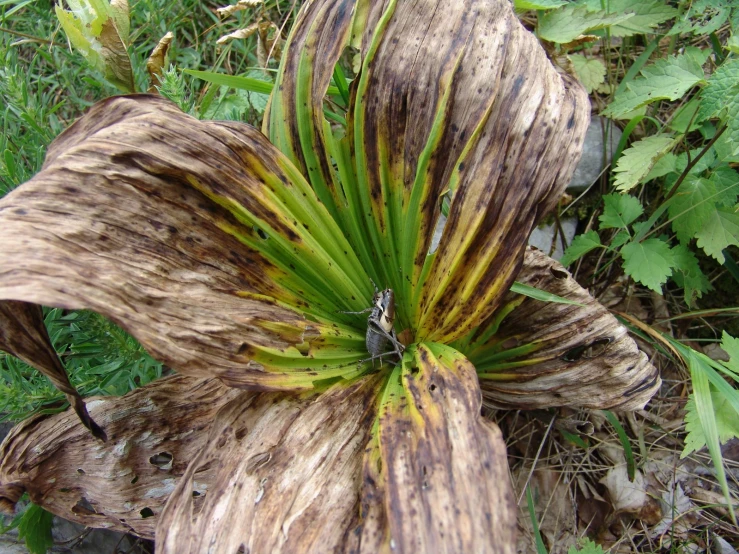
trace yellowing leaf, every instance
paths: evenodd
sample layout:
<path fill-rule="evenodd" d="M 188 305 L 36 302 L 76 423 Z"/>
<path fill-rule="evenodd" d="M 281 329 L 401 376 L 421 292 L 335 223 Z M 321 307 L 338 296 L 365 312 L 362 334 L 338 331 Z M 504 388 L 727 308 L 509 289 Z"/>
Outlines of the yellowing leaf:
<path fill-rule="evenodd" d="M 585 87 L 589 94 L 596 88 L 604 82 L 605 73 L 606 69 L 602 62 L 598 59 L 588 59 L 584 56 L 580 54 L 571 54 L 569 58 L 578 77 L 581 82 Z"/>
<path fill-rule="evenodd" d="M 655 135 L 643 139 L 631 145 L 628 149 L 624 150 L 613 172 L 617 174 L 613 185 L 621 192 L 625 192 L 631 189 L 645 179 L 659 159 L 669 152 L 677 142 L 679 138 L 668 135 Z"/>
<path fill-rule="evenodd" d="M 661 294 L 661 287 L 670 275 L 675 264 L 674 256 L 668 244 L 658 239 L 652 238 L 639 242 L 632 242 L 627 244 L 622 248 L 621 253 L 624 260 L 624 271 L 636 281 Z"/>

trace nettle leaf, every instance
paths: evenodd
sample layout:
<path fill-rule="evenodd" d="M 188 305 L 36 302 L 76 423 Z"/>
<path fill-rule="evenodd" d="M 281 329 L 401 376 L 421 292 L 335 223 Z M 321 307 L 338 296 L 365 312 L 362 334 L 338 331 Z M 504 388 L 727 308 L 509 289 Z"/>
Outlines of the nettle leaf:
<path fill-rule="evenodd" d="M 711 390 L 711 397 L 718 431 L 719 441 L 724 443 L 731 439 L 739 436 L 739 417 L 728 399 L 718 391 Z M 685 428 L 688 434 L 685 440 L 685 447 L 681 455 L 682 459 L 691 453 L 697 451 L 706 446 L 706 437 L 696 407 L 694 397 L 692 394 L 686 405 Z"/>
<path fill-rule="evenodd" d="M 634 14 L 609 14 L 604 11 L 591 12 L 585 7 L 571 5 L 564 8 L 547 13 L 539 18 L 539 37 L 549 41 L 559 43 L 567 43 L 588 32 L 614 25 L 631 18 Z"/>
<path fill-rule="evenodd" d="M 604 212 L 599 219 L 601 223 L 601 229 L 614 228 L 620 228 L 625 229 L 634 221 L 643 214 L 644 210 L 639 200 L 635 197 L 629 195 L 613 194 L 603 196 L 605 206 Z"/>
<path fill-rule="evenodd" d="M 655 29 L 659 24 L 675 17 L 678 13 L 677 9 L 660 0 L 611 0 L 607 3 L 609 13 L 634 13 L 633 17 L 621 23 L 612 26 L 610 30 L 611 36 L 618 37 L 626 37 L 638 34 L 654 33 Z"/>
<path fill-rule="evenodd" d="M 604 82 L 606 69 L 603 63 L 598 59 L 589 59 L 580 54 L 571 54 L 569 57 L 578 78 L 589 94 Z"/>
<path fill-rule="evenodd" d="M 691 250 L 690 251 L 686 245 L 680 244 L 671 249 L 674 256 L 675 264 L 672 277 L 677 284 L 684 289 L 684 296 L 687 306 L 691 307 L 696 299 L 702 297 L 702 294 L 712 289 L 710 282 L 706 276 L 701 270 L 697 259 Z"/>
<path fill-rule="evenodd" d="M 513 4 L 516 10 L 550 10 L 568 4 L 567 0 L 514 0 Z"/>
<path fill-rule="evenodd" d="M 616 119 L 620 118 L 640 107 L 661 100 L 675 100 L 682 97 L 689 89 L 703 81 L 704 75 L 702 68 L 694 56 L 686 54 L 658 60 L 652 65 L 644 68 L 641 72 L 642 76 L 627 84 L 626 90 L 618 94 L 610 105 L 601 114 Z"/>
<path fill-rule="evenodd" d="M 602 246 L 598 233 L 592 230 L 580 235 L 576 236 L 564 253 L 561 260 L 562 265 L 567 266 L 594 249 Z"/>
<path fill-rule="evenodd" d="M 739 59 L 730 59 L 716 69 L 701 92 L 700 96 L 701 101 L 696 120 L 701 121 L 711 117 L 718 116 L 722 110 L 727 106 L 727 97 L 739 95 Z"/>
<path fill-rule="evenodd" d="M 672 273 L 672 269 L 675 264 L 674 256 L 668 244 L 661 239 L 652 238 L 639 242 L 632 242 L 627 244 L 620 250 L 624 261 L 624 271 L 636 281 L 656 292 L 661 293 L 661 287 Z"/>
<path fill-rule="evenodd" d="M 587 538 L 583 538 L 580 544 L 581 549 L 578 550 L 578 548 L 574 546 L 570 546 L 568 550 L 568 554 L 605 554 L 601 546 Z"/>
<path fill-rule="evenodd" d="M 686 242 L 692 239 L 703 227 L 705 223 L 715 210 L 716 187 L 714 183 L 707 179 L 688 175 L 678 189 L 670 204 L 668 212 L 672 222 L 672 227 L 681 242 Z"/>
<path fill-rule="evenodd" d="M 673 137 L 669 135 L 655 135 L 643 139 L 631 145 L 628 149 L 624 150 L 613 171 L 616 175 L 614 185 L 620 192 L 625 192 L 631 189 L 644 180 L 658 161 L 671 150 L 681 137 Z"/>
<path fill-rule="evenodd" d="M 691 3 L 687 13 L 685 13 L 669 32 L 668 35 L 691 33 L 695 35 L 707 35 L 718 30 L 728 19 L 733 0 L 698 0 Z"/>
<path fill-rule="evenodd" d="M 701 230 L 696 233 L 697 245 L 701 248 L 709 255 L 713 257 L 721 263 L 724 263 L 724 257 L 723 250 L 731 245 L 739 246 L 739 214 L 733 209 L 722 208 L 712 205 L 711 213 Z"/>

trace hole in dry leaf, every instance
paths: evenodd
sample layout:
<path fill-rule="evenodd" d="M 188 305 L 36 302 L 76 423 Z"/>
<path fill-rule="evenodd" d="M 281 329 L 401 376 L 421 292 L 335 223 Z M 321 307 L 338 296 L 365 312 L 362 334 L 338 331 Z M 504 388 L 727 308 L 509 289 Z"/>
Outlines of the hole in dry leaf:
<path fill-rule="evenodd" d="M 70 492 L 70 489 L 66 488 L 61 488 L 58 490 L 62 493 L 65 493 Z"/>
<path fill-rule="evenodd" d="M 244 544 L 242 543 L 237 550 L 237 554 L 243 554 L 246 552 L 246 548 Z"/>
<path fill-rule="evenodd" d="M 131 479 L 130 483 L 132 484 L 136 484 L 136 483 L 139 479 L 138 475 L 136 475 Z"/>
<path fill-rule="evenodd" d="M 269 238 L 267 234 L 260 228 L 256 227 L 254 227 L 255 230 L 257 234 L 261 239 L 266 240 Z"/>
<path fill-rule="evenodd" d="M 83 469 L 79 468 L 78 467 L 77 472 L 78 474 L 83 475 L 85 474 L 85 471 Z"/>
<path fill-rule="evenodd" d="M 550 267 L 550 271 L 555 278 L 558 279 L 564 279 L 568 277 L 569 273 L 565 270 L 554 267 Z"/>
<path fill-rule="evenodd" d="M 154 513 L 152 509 L 148 507 L 144 507 L 140 512 L 141 517 L 145 519 L 154 516 Z"/>
<path fill-rule="evenodd" d="M 76 514 L 81 515 L 92 515 L 97 513 L 92 505 L 89 500 L 83 497 L 72 507 L 71 511 Z"/>
<path fill-rule="evenodd" d="M 433 393 L 435 390 L 436 392 L 437 387 L 436 385 L 432 383 L 428 388 L 429 391 Z"/>
<path fill-rule="evenodd" d="M 195 498 L 201 496 L 201 493 L 199 491 L 193 490 L 192 493 L 192 497 Z"/>
<path fill-rule="evenodd" d="M 163 470 L 168 470 L 172 468 L 173 459 L 173 455 L 168 452 L 161 452 L 154 455 L 149 458 L 149 462 L 154 465 Z"/>
<path fill-rule="evenodd" d="M 612 341 L 612 339 L 608 337 L 604 338 L 598 339 L 588 344 L 577 346 L 567 351 L 561 358 L 563 361 L 570 362 L 574 362 L 583 359 L 591 359 L 601 355 Z"/>

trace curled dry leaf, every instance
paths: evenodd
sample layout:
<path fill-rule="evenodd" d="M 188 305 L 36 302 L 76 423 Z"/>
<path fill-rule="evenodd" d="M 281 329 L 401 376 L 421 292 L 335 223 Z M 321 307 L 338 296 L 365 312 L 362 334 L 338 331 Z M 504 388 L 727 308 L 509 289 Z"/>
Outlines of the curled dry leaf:
<path fill-rule="evenodd" d="M 63 392 L 85 426 L 98 438 L 105 441 L 106 434 L 89 415 L 84 402 L 78 392 L 70 382 L 64 367 L 52 345 L 45 326 L 41 306 L 17 301 L 0 301 L 0 350 L 13 354 L 48 377 L 57 389 Z"/>
<path fill-rule="evenodd" d="M 473 346 L 470 358 L 477 368 L 485 400 L 493 406 L 511 408 L 551 407 L 561 405 L 628 410 L 641 408 L 659 388 L 661 381 L 657 370 L 629 336 L 626 328 L 582 288 L 560 264 L 536 250 L 530 248 L 526 253 L 523 269 L 518 276 L 518 281 L 577 302 L 583 306 L 544 302 L 508 293 L 506 307 L 485 328 L 495 327 L 498 331 L 489 339 Z"/>
<path fill-rule="evenodd" d="M 161 85 L 161 78 L 167 62 L 167 55 L 174 36 L 171 32 L 167 32 L 162 38 L 153 50 L 147 61 L 146 66 L 150 81 L 150 86 L 147 92 L 156 93 L 157 87 Z"/>
<path fill-rule="evenodd" d="M 611 318 L 549 260 L 524 254 L 528 232 L 558 199 L 577 162 L 590 110 L 584 90 L 572 79 L 558 75 L 532 35 L 523 29 L 505 0 L 417 1 L 316 0 L 305 4 L 289 38 L 261 135 L 242 123 L 197 121 L 157 96 L 115 97 L 97 105 L 52 144 L 42 172 L 0 201 L 0 298 L 98 311 L 122 325 L 156 357 L 184 375 L 251 390 L 219 394 L 217 409 L 183 421 L 174 407 L 147 430 L 127 428 L 127 402 L 146 415 L 145 398 L 156 396 L 160 382 L 107 405 L 110 436 L 183 441 L 171 467 L 161 452 L 126 451 L 115 438 L 99 459 L 124 455 L 140 469 L 153 458 L 162 472 L 186 471 L 175 463 L 200 447 L 174 492 L 146 479 L 135 502 L 123 492 L 87 499 L 107 526 L 120 513 L 117 524 L 149 537 L 155 519 L 163 552 L 218 551 L 302 552 L 325 540 L 338 549 L 369 552 L 512 552 L 515 521 L 500 432 L 480 419 L 481 395 L 474 368 L 482 375 L 486 400 L 501 406 L 538 407 L 564 404 L 631 407 L 643 404 L 659 382 L 650 365 Z M 80 438 L 81 425 L 59 415 L 27 424 L 51 426 L 43 437 L 25 426 L 7 439 L 0 478 L 10 500 L 18 487 L 39 491 L 33 498 L 75 520 L 74 506 L 53 504 L 63 493 L 48 475 L 74 475 L 76 457 L 95 450 Z M 366 360 L 367 307 L 372 305 L 373 282 L 396 293 L 396 328 L 408 343 L 397 367 Z M 362 70 L 351 83 L 345 129 L 335 135 L 322 109 L 336 64 L 350 43 L 359 49 Z M 522 280 L 585 304 L 554 310 L 506 294 L 523 263 Z M 40 473 L 20 459 L 36 440 L 53 444 L 55 465 Z M 443 194 L 452 200 L 438 249 L 429 253 Z M 111 466 L 100 467 L 99 489 L 123 486 L 121 480 L 104 480 Z M 168 391 L 170 401 L 193 394 L 186 384 Z M 75 450 L 63 450 L 67 440 L 77 441 Z"/>
<path fill-rule="evenodd" d="M 183 376 L 162 378 L 123 397 L 100 397 L 88 400 L 89 413 L 107 430 L 109 441 L 104 444 L 92 438 L 71 411 L 49 416 L 34 416 L 15 427 L 0 446 L 0 504 L 10 509 L 25 491 L 32 501 L 52 512 L 84 525 L 107 528 L 152 538 L 162 509 L 178 480 L 204 445 L 207 430 L 219 408 L 235 397 L 248 397 L 250 393 L 226 387 L 216 380 L 199 380 Z M 195 488 L 203 494 L 211 482 L 215 468 L 203 468 L 197 477 Z M 196 497 L 192 500 L 199 506 L 203 499 Z"/>

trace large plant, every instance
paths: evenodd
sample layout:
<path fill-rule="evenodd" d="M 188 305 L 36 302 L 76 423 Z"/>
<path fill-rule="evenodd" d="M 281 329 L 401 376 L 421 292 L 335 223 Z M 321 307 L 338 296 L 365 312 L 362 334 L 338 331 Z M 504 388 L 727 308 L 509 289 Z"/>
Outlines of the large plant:
<path fill-rule="evenodd" d="M 6 299 L 1 345 L 55 377 L 101 440 L 91 437 L 71 413 L 36 417 L 17 426 L 1 447 L 0 496 L 10 506 L 27 490 L 34 502 L 75 521 L 155 536 L 161 552 L 290 552 L 331 550 L 453 552 L 512 551 L 515 514 L 500 430 L 480 416 L 481 396 L 492 406 L 538 408 L 562 405 L 630 409 L 643 405 L 660 384 L 655 370 L 617 322 L 554 261 L 525 247 L 530 230 L 555 203 L 575 167 L 590 110 L 584 90 L 550 65 L 535 38 L 523 29 L 505 1 L 435 2 L 316 0 L 303 9 L 288 41 L 262 132 L 240 123 L 196 121 L 159 97 L 144 95 L 110 99 L 95 106 L 51 145 L 42 172 L 0 201 L 0 298 Z M 96 428 L 55 360 L 44 337 L 19 331 L 41 325 L 29 303 L 93 309 L 121 324 L 156 357 L 179 372 L 120 398 L 97 399 L 88 403 Z M 352 314 L 370 306 L 374 283 L 395 290 L 397 331 L 406 349 L 399 363 L 366 361 L 367 315 Z M 349 45 L 361 54 L 361 69 L 350 89 L 346 127 L 328 122 L 323 100 L 339 60 Z M 572 300 L 571 304 L 547 304 L 508 291 L 514 279 Z M 440 218 L 443 197 L 452 199 L 438 249 L 431 243 Z M 335 84 L 341 90 L 347 86 L 337 70 Z"/>

